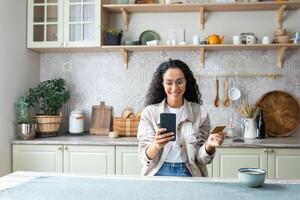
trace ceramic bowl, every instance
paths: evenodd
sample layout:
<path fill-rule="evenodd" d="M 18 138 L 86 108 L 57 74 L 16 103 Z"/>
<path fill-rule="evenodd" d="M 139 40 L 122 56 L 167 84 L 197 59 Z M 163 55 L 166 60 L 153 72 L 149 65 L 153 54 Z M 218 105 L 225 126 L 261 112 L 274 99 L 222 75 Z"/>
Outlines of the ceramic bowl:
<path fill-rule="evenodd" d="M 257 168 L 240 168 L 238 171 L 238 176 L 241 183 L 249 187 L 261 187 L 263 184 L 265 180 L 266 172 L 265 170 Z"/>
<path fill-rule="evenodd" d="M 126 40 L 125 42 L 124 40 L 124 45 L 139 45 L 140 41 L 136 41 Z"/>

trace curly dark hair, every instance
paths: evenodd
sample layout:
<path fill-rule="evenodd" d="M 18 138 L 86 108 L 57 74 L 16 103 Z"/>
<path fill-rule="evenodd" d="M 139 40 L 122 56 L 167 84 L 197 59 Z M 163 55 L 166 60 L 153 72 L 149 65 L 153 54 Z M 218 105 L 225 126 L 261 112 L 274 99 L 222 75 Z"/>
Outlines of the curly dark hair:
<path fill-rule="evenodd" d="M 185 99 L 188 101 L 197 103 L 202 104 L 201 95 L 199 88 L 193 75 L 193 73 L 189 68 L 187 64 L 180 60 L 174 60 L 170 59 L 169 61 L 161 63 L 153 75 L 151 83 L 147 93 L 145 102 L 145 106 L 158 103 L 162 101 L 167 96 L 164 90 L 163 83 L 163 76 L 166 71 L 170 68 L 176 68 L 181 69 L 185 77 L 186 81 L 186 88 L 183 97 Z"/>

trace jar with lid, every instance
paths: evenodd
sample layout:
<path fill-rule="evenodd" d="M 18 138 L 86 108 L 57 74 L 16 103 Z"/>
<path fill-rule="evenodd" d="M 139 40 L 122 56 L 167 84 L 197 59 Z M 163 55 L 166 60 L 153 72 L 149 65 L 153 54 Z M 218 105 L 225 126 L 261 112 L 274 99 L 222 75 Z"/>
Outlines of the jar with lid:
<path fill-rule="evenodd" d="M 79 134 L 84 132 L 84 121 L 85 115 L 84 117 L 83 111 L 77 110 L 70 112 L 69 121 L 69 132 L 73 134 Z"/>

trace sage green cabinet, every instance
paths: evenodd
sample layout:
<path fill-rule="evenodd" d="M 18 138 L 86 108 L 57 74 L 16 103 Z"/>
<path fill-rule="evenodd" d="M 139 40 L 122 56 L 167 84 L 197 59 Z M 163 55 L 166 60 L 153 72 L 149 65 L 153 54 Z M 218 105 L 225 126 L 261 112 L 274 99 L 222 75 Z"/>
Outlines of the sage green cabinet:
<path fill-rule="evenodd" d="M 213 177 L 228 178 L 234 178 L 238 176 L 238 169 L 241 168 L 248 167 L 261 168 L 267 170 L 267 178 L 276 179 L 300 179 L 300 149 L 293 149 L 271 148 L 218 148 L 216 154 L 215 158 L 213 162 Z"/>
<path fill-rule="evenodd" d="M 269 178 L 282 179 L 299 179 L 300 177 L 300 149 L 281 149 L 271 148 L 269 149 L 268 150 L 268 176 Z"/>
<path fill-rule="evenodd" d="M 13 145 L 13 171 L 29 171 L 52 172 L 60 172 L 90 174 L 115 174 L 115 146 L 90 146 L 68 145 Z"/>
<path fill-rule="evenodd" d="M 27 27 L 27 48 L 34 48 L 77 47 L 100 47 L 101 43 L 100 39 L 101 27 L 101 0 L 28 0 Z"/>
<path fill-rule="evenodd" d="M 229 178 L 236 177 L 237 177 L 237 173 L 239 168 L 249 167 L 267 169 L 267 153 L 263 153 L 263 149 L 249 148 L 218 148 L 213 162 L 213 177 Z"/>
<path fill-rule="evenodd" d="M 70 145 L 64 145 L 63 148 L 64 157 L 63 162 L 63 172 L 72 173 L 98 174 L 108 174 L 110 175 L 115 173 L 115 146 L 92 146 Z"/>
<path fill-rule="evenodd" d="M 53 172 L 63 172 L 63 159 L 62 146 L 60 145 L 13 145 L 13 149 L 12 147 L 13 153 L 13 172 L 16 171 L 32 171 Z"/>
<path fill-rule="evenodd" d="M 141 173 L 142 165 L 138 158 L 138 150 L 137 146 L 116 146 L 116 174 L 121 175 L 140 175 Z"/>

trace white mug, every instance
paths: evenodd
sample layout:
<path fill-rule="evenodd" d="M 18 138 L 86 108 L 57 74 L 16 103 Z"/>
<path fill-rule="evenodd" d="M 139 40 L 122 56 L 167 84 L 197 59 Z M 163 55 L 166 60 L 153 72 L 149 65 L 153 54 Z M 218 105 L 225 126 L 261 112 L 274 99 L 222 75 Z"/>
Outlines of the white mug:
<path fill-rule="evenodd" d="M 193 38 L 193 45 L 199 45 L 200 43 L 200 39 L 199 35 L 194 35 Z"/>
<path fill-rule="evenodd" d="M 270 37 L 268 36 L 263 36 L 262 40 L 262 44 L 270 44 L 271 42 Z"/>
<path fill-rule="evenodd" d="M 242 44 L 242 40 L 240 35 L 234 35 L 232 38 L 233 44 L 236 45 Z"/>
<path fill-rule="evenodd" d="M 256 37 L 252 35 L 247 35 L 246 38 L 246 44 L 247 44 L 251 45 L 256 43 Z"/>

